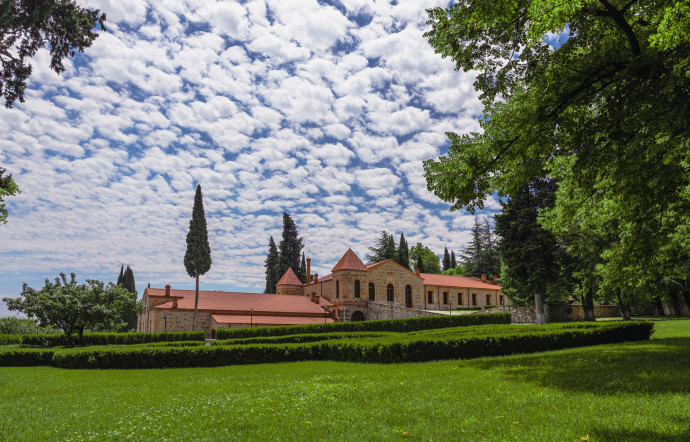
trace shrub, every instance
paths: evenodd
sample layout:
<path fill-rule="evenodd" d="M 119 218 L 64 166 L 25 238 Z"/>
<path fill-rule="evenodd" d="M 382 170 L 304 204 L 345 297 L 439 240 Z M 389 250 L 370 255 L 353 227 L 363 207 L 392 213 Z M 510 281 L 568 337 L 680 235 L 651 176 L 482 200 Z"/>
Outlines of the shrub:
<path fill-rule="evenodd" d="M 0 345 L 5 345 L 20 344 L 22 339 L 23 335 L 19 334 L 0 334 Z"/>
<path fill-rule="evenodd" d="M 242 338 L 212 341 L 211 346 L 226 345 L 238 345 L 261 344 L 274 344 L 305 343 L 336 339 L 361 338 L 369 338 L 387 336 L 393 334 L 390 332 L 338 332 L 334 333 L 323 333 L 301 334 L 281 336 Z"/>
<path fill-rule="evenodd" d="M 303 334 L 343 332 L 409 332 L 419 330 L 464 326 L 491 324 L 509 324 L 511 320 L 511 313 L 494 313 L 490 314 L 457 316 L 431 316 L 400 319 L 323 324 L 317 324 L 290 326 L 229 329 L 216 329 L 216 339 L 228 339 L 245 338 L 259 336 L 277 336 Z"/>
<path fill-rule="evenodd" d="M 8 348 L 4 349 L 0 349 L 0 366 L 33 366 L 50 365 L 52 364 L 53 350 L 47 349 L 35 349 L 13 348 Z"/>
<path fill-rule="evenodd" d="M 468 307 L 456 307 L 456 309 L 454 310 L 461 311 L 475 311 L 482 310 L 482 307 L 476 306 L 470 306 Z"/>
<path fill-rule="evenodd" d="M 488 304 L 482 307 L 485 309 L 486 309 L 498 307 L 498 305 L 497 305 Z"/>
<path fill-rule="evenodd" d="M 88 333 L 84 334 L 84 345 L 130 345 L 153 342 L 190 341 L 205 341 L 205 332 L 201 331 L 195 331 L 193 332 L 170 332 L 148 333 Z M 33 335 L 23 335 L 21 344 L 25 346 L 40 347 L 50 347 L 63 346 L 68 344 L 64 334 L 31 334 Z"/>
<path fill-rule="evenodd" d="M 470 333 L 462 333 L 457 337 L 449 333 L 445 336 L 433 336 L 436 332 L 409 334 L 387 334 L 383 336 L 360 338 L 347 338 L 305 343 L 197 346 L 189 347 L 139 346 L 113 348 L 102 347 L 71 349 L 55 351 L 52 361 L 53 365 L 66 368 L 153 368 L 215 366 L 312 360 L 327 360 L 357 362 L 394 363 L 493 356 L 551 350 L 589 345 L 648 339 L 653 329 L 653 324 L 649 322 L 633 322 L 635 323 L 579 324 L 563 326 L 556 324 L 533 328 L 524 326 L 497 326 L 492 334 L 491 327 L 485 326 L 486 335 L 474 336 Z"/>

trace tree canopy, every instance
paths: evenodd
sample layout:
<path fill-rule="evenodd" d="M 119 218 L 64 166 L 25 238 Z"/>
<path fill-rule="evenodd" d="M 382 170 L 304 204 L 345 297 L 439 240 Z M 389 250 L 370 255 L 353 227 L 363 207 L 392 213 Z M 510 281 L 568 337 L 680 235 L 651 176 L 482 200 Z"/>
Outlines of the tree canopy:
<path fill-rule="evenodd" d="M 5 175 L 6 169 L 0 167 L 0 224 L 4 224 L 7 222 L 8 212 L 6 208 L 6 203 L 4 203 L 4 198 L 10 196 L 20 193 L 19 188 L 13 180 L 11 175 Z"/>
<path fill-rule="evenodd" d="M 428 189 L 457 208 L 481 208 L 485 200 L 493 195 L 514 196 L 536 179 L 551 178 L 559 183 L 554 206 L 540 213 L 543 225 L 556 235 L 570 235 L 571 219 L 577 219 L 585 238 L 605 225 L 611 239 L 600 253 L 601 261 L 596 270 L 603 284 L 633 291 L 669 273 L 687 279 L 690 245 L 685 239 L 690 231 L 690 101 L 687 97 L 690 90 L 690 6 L 674 0 L 534 0 L 497 2 L 486 0 L 462 0 L 446 8 L 428 9 L 430 30 L 426 35 L 438 54 L 453 59 L 457 69 L 478 71 L 475 85 L 484 106 L 480 133 L 448 134 L 451 144 L 447 155 L 424 163 Z"/>
<path fill-rule="evenodd" d="M 418 242 L 409 250 L 410 261 L 414 264 L 416 268 L 420 268 L 420 271 L 427 273 L 441 274 L 441 271 L 439 263 L 439 257 L 431 249 L 419 242 Z M 422 267 L 418 267 L 421 260 Z"/>
<path fill-rule="evenodd" d="M 21 311 L 30 318 L 38 319 L 40 327 L 53 326 L 63 331 L 68 341 L 74 345 L 73 334 L 77 333 L 80 343 L 85 329 L 111 330 L 119 330 L 124 324 L 121 318 L 139 311 L 139 305 L 136 300 L 124 287 L 115 285 L 111 283 L 107 285 L 100 281 L 94 280 L 87 280 L 85 285 L 77 283 L 75 274 L 68 280 L 65 274 L 61 273 L 52 284 L 47 278 L 44 287 L 39 290 L 32 289 L 25 282 L 20 298 L 3 298 L 7 304 L 10 311 Z"/>
<path fill-rule="evenodd" d="M 276 275 L 277 279 L 276 282 L 281 278 L 288 268 L 292 268 L 296 275 L 301 275 L 300 264 L 301 251 L 304 247 L 301 237 L 298 236 L 298 231 L 295 223 L 290 216 L 290 215 L 284 212 L 283 215 L 283 224 L 282 239 L 279 245 L 279 254 L 278 265 Z"/>
<path fill-rule="evenodd" d="M 91 45 L 98 35 L 95 31 L 99 28 L 105 30 L 106 15 L 98 10 L 91 10 L 81 7 L 73 0 L 9 0 L 0 2 L 0 62 L 2 66 L 2 73 L 0 77 L 0 92 L 4 98 L 6 107 L 11 108 L 16 99 L 23 103 L 26 83 L 32 72 L 30 60 L 38 50 L 45 47 L 50 51 L 51 60 L 50 68 L 58 74 L 64 71 L 63 58 L 73 57 L 77 51 L 82 52 Z"/>
<path fill-rule="evenodd" d="M 189 276 L 196 279 L 195 305 L 194 309 L 192 330 L 196 330 L 196 321 L 198 305 L 199 287 L 199 277 L 209 271 L 212 264 L 203 200 L 201 187 L 199 183 L 196 190 L 189 231 L 186 238 L 187 246 L 184 258 L 184 264 Z"/>
<path fill-rule="evenodd" d="M 398 257 L 398 251 L 392 234 L 389 235 L 386 231 L 381 231 L 378 239 L 375 245 L 369 248 L 370 252 L 365 257 L 366 261 L 371 264 L 389 259 L 393 259 L 397 261 Z"/>

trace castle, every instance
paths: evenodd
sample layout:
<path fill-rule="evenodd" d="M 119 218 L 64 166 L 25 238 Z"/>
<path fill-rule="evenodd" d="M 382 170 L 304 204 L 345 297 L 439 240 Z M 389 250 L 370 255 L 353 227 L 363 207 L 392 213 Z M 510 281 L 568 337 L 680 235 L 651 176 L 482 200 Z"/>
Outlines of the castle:
<path fill-rule="evenodd" d="M 329 274 L 322 277 L 310 273 L 311 259 L 307 259 L 307 273 L 311 278 L 304 285 L 290 267 L 276 284 L 276 294 L 266 294 L 211 291 L 200 291 L 197 312 L 197 327 L 213 336 L 218 328 L 288 325 L 399 318 L 433 315 L 465 306 L 508 305 L 510 301 L 503 295 L 495 277 L 490 280 L 484 275 L 480 278 L 475 278 L 414 272 L 390 259 L 366 266 L 349 248 Z M 165 289 L 147 288 L 143 296 L 143 310 L 139 315 L 137 331 L 148 332 L 192 330 L 195 290 L 176 290 L 167 285 Z"/>

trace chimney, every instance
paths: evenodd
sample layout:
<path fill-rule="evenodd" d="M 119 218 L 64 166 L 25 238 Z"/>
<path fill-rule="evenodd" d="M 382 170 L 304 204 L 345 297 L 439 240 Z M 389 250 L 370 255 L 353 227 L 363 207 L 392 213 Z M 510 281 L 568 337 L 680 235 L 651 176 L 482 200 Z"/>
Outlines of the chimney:
<path fill-rule="evenodd" d="M 320 296 L 318 295 L 314 295 L 313 302 L 317 304 L 321 303 L 320 302 Z"/>
<path fill-rule="evenodd" d="M 420 276 L 421 273 L 419 268 L 416 268 L 415 270 L 415 274 L 418 276 Z"/>
<path fill-rule="evenodd" d="M 173 301 L 172 307 L 173 309 L 177 309 L 178 307 L 178 298 L 174 298 Z"/>
<path fill-rule="evenodd" d="M 494 284 L 497 284 L 497 276 L 495 275 L 493 275 L 493 278 L 492 276 Z"/>
<path fill-rule="evenodd" d="M 168 297 L 170 296 L 170 291 L 171 287 L 170 285 L 166 285 L 165 288 L 165 296 Z"/>
<path fill-rule="evenodd" d="M 318 275 L 316 272 L 314 275 L 314 281 L 315 283 L 318 282 Z"/>
<path fill-rule="evenodd" d="M 306 268 L 307 272 L 306 273 L 306 277 L 307 279 L 305 283 L 308 284 L 311 282 L 311 278 L 310 267 L 311 258 L 306 258 Z"/>
<path fill-rule="evenodd" d="M 487 275 L 485 274 L 481 274 L 481 281 L 485 283 L 487 282 Z"/>

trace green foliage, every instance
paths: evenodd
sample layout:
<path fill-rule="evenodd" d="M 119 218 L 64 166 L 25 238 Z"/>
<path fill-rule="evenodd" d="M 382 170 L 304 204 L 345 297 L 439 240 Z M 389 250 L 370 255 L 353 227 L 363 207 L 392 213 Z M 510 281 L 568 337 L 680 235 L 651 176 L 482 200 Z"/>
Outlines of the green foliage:
<path fill-rule="evenodd" d="M 283 224 L 282 239 L 279 245 L 279 256 L 276 274 L 276 283 L 284 274 L 288 268 L 292 268 L 296 275 L 300 276 L 300 257 L 301 251 L 304 247 L 302 240 L 298 235 L 298 231 L 296 225 L 288 213 L 283 212 Z"/>
<path fill-rule="evenodd" d="M 424 273 L 440 274 L 441 272 L 439 261 L 439 257 L 430 249 L 419 242 L 410 249 L 409 253 L 410 261 Z M 422 267 L 418 265 L 421 259 Z"/>
<path fill-rule="evenodd" d="M 461 264 L 459 264 L 454 267 L 442 272 L 441 273 L 445 275 L 457 276 L 472 277 L 473 275 L 468 272 L 465 266 Z"/>
<path fill-rule="evenodd" d="M 135 282 L 133 272 L 129 265 L 128 266 L 124 273 L 122 283 L 123 287 L 131 293 L 135 295 L 137 294 L 135 286 Z"/>
<path fill-rule="evenodd" d="M 373 247 L 369 247 L 370 253 L 365 256 L 365 258 L 369 264 L 375 263 L 390 259 L 393 259 L 397 261 L 398 255 L 398 250 L 396 247 L 395 241 L 392 234 L 390 235 L 385 231 L 381 231 L 379 238 Z"/>
<path fill-rule="evenodd" d="M 279 270 L 278 266 L 279 262 L 279 254 L 276 245 L 272 236 L 269 238 L 269 250 L 265 262 L 266 272 L 265 270 L 266 278 L 266 285 L 264 293 L 272 294 L 276 294 L 276 284 L 282 275 L 278 274 Z"/>
<path fill-rule="evenodd" d="M 62 272 L 53 284 L 47 278 L 43 288 L 36 290 L 24 283 L 21 298 L 3 298 L 11 311 L 19 311 L 25 314 L 30 318 L 36 318 L 41 326 L 52 326 L 62 330 L 66 339 L 73 344 L 73 334 L 77 332 L 78 340 L 81 341 L 85 330 L 90 329 L 112 330 L 120 328 L 123 324 L 121 318 L 128 314 L 134 313 L 139 310 L 139 306 L 131 294 L 121 286 L 116 286 L 110 282 L 106 287 L 103 282 L 95 280 L 87 280 L 85 284 L 78 284 L 74 272 L 69 282 Z"/>
<path fill-rule="evenodd" d="M 122 263 L 121 268 L 116 284 L 117 285 L 121 285 L 123 284 L 124 276 L 124 263 L 123 265 Z"/>
<path fill-rule="evenodd" d="M 454 252 L 455 251 L 451 251 L 451 255 L 450 259 L 451 265 L 451 269 L 455 269 L 457 266 L 456 258 Z"/>
<path fill-rule="evenodd" d="M 105 14 L 101 14 L 99 10 L 91 10 L 81 7 L 73 0 L 38 0 L 34 1 L 20 0 L 10 0 L 0 3 L 0 61 L 2 65 L 2 73 L 0 77 L 0 93 L 5 97 L 5 107 L 11 108 L 15 100 L 24 101 L 24 93 L 27 81 L 32 72 L 30 61 L 39 49 L 44 48 L 49 49 L 51 57 L 50 68 L 58 74 L 64 71 L 63 59 L 89 47 L 98 36 L 94 31 L 99 27 L 105 31 Z"/>
<path fill-rule="evenodd" d="M 443 264 L 443 270 L 444 272 L 452 268 L 450 255 L 448 251 L 447 247 L 444 247 L 444 254 L 442 262 Z"/>
<path fill-rule="evenodd" d="M 487 218 L 481 222 L 475 217 L 475 223 L 471 231 L 472 239 L 464 251 L 461 257 L 462 262 L 466 276 L 479 277 L 483 274 L 499 276 L 500 272 L 500 257 L 498 248 L 496 242 L 495 236 Z"/>
<path fill-rule="evenodd" d="M 205 341 L 205 332 L 201 331 L 195 331 L 191 332 L 168 332 L 146 333 L 85 333 L 81 342 L 83 346 L 106 345 L 133 345 L 145 343 L 158 342 L 195 341 Z M 41 347 L 55 347 L 67 345 L 76 338 L 74 335 L 72 340 L 68 341 L 64 334 L 33 334 L 33 335 L 22 335 L 20 344 L 24 346 Z"/>
<path fill-rule="evenodd" d="M 484 308 L 480 306 L 466 306 L 468 307 L 458 306 L 460 307 L 456 307 L 455 310 L 462 311 L 476 311 L 481 310 Z"/>
<path fill-rule="evenodd" d="M 344 332 L 408 332 L 418 330 L 463 326 L 469 326 L 489 324 L 509 324 L 512 316 L 508 313 L 496 313 L 484 315 L 447 316 L 434 316 L 387 320 L 364 321 L 340 323 L 271 327 L 264 327 L 229 329 L 217 329 L 216 338 L 220 340 L 229 339 L 246 338 L 260 336 L 276 336 L 304 334 Z"/>
<path fill-rule="evenodd" d="M 409 269 L 410 258 L 409 257 L 409 247 L 406 239 L 405 238 L 403 233 L 401 233 L 397 253 L 396 262 L 408 269 Z"/>
<path fill-rule="evenodd" d="M 5 317 L 0 317 L 0 334 L 25 334 L 48 333 L 54 333 L 58 332 L 58 329 L 49 326 L 45 327 L 39 325 L 34 319 L 11 316 L 7 316 Z"/>
<path fill-rule="evenodd" d="M 17 195 L 20 192 L 18 187 L 12 178 L 12 174 L 4 176 L 6 169 L 0 167 L 0 225 L 6 223 L 8 212 L 6 208 L 6 204 L 4 202 L 5 197 Z M 0 80 L 0 92 L 2 88 L 2 80 Z"/>
<path fill-rule="evenodd" d="M 297 274 L 299 278 L 302 283 L 308 283 L 307 279 L 308 275 L 307 276 L 306 260 L 304 252 L 302 254 L 302 259 L 300 264 L 299 273 L 297 273 Z"/>
<path fill-rule="evenodd" d="M 648 1 L 535 0 L 495 4 L 486 0 L 465 0 L 447 7 L 429 10 L 429 41 L 438 53 L 454 60 L 458 69 L 479 71 L 474 85 L 485 105 L 480 132 L 463 135 L 448 134 L 451 142 L 448 155 L 424 164 L 428 188 L 445 201 L 453 202 L 453 209 L 481 207 L 490 195 L 512 196 L 537 178 L 552 178 L 559 183 L 554 207 L 542 214 L 543 224 L 558 237 L 573 239 L 603 238 L 602 245 L 579 247 L 591 251 L 596 272 L 587 277 L 587 285 L 596 279 L 601 292 L 620 293 L 629 300 L 641 292 L 654 293 L 656 282 L 668 276 L 688 281 L 690 214 L 690 103 L 686 98 L 690 89 L 690 42 L 686 34 L 689 24 L 687 3 L 672 0 Z M 561 34 L 561 44 L 553 47 L 545 43 L 546 33 Z"/>
<path fill-rule="evenodd" d="M 204 274 L 209 271 L 212 263 L 204 208 L 201 187 L 199 183 L 196 190 L 192 215 L 189 231 L 186 239 L 187 247 L 184 259 L 184 265 L 190 277 L 197 277 Z"/>

